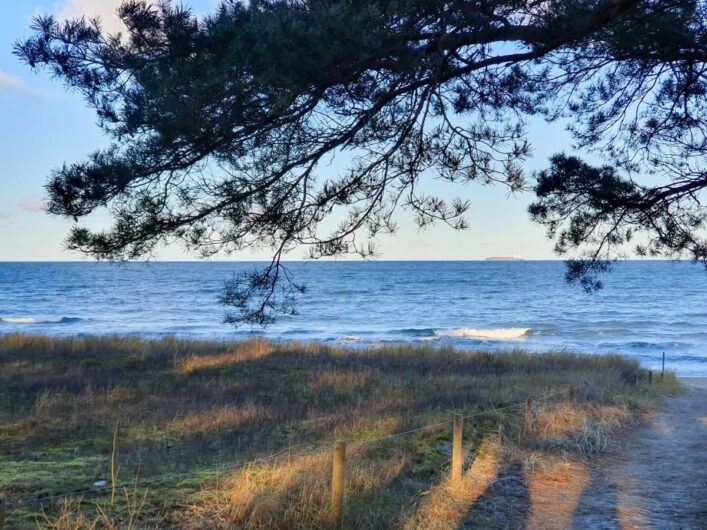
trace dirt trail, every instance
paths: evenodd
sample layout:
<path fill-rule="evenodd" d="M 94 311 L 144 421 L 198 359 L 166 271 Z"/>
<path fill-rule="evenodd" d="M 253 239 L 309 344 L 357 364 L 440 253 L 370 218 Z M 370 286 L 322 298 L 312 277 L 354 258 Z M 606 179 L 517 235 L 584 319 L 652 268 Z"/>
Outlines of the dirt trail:
<path fill-rule="evenodd" d="M 621 449 L 591 460 L 570 458 L 561 469 L 524 472 L 519 468 L 492 469 L 483 477 L 478 472 L 473 483 L 484 491 L 469 497 L 470 509 L 458 528 L 490 528 L 546 530 L 661 529 L 707 529 L 707 378 L 680 380 L 689 390 L 683 395 L 667 399 L 665 407 L 651 417 L 622 443 Z"/>
<path fill-rule="evenodd" d="M 707 528 L 707 378 L 682 379 L 689 392 L 681 396 L 668 399 L 665 407 L 628 439 L 625 447 L 618 454 L 599 459 L 590 469 L 591 482 L 582 493 L 573 520 L 572 528 L 619 528 L 623 529 L 640 528 L 672 529 Z"/>

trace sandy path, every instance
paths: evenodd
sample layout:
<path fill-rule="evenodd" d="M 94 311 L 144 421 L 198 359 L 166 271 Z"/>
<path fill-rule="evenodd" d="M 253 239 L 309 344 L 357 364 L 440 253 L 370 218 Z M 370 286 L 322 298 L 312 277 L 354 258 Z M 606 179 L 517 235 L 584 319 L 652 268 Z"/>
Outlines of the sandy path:
<path fill-rule="evenodd" d="M 569 458 L 562 468 L 523 472 L 520 466 L 502 466 L 474 474 L 473 485 L 481 488 L 482 493 L 467 491 L 468 511 L 456 528 L 481 529 L 491 528 L 544 530 L 663 529 L 707 529 L 707 378 L 681 380 L 688 389 L 686 394 L 666 400 L 666 405 L 623 441 L 621 449 L 591 460 Z"/>
<path fill-rule="evenodd" d="M 682 379 L 689 391 L 684 395 L 667 400 L 666 406 L 630 437 L 620 454 L 598 459 L 590 469 L 590 482 L 581 494 L 573 519 L 572 528 L 615 528 L 628 529 L 637 528 L 676 529 L 707 528 L 707 378 L 699 379 Z"/>

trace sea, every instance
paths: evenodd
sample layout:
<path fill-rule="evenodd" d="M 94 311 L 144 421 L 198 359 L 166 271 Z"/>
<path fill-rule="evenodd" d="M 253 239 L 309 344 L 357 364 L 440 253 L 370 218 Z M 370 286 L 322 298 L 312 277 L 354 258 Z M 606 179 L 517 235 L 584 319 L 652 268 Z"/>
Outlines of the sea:
<path fill-rule="evenodd" d="M 0 262 L 0 334 L 25 333 L 59 336 L 80 335 L 137 335 L 149 338 L 169 336 L 204 339 L 239 339 L 255 335 L 281 341 L 319 341 L 353 347 L 405 343 L 433 346 L 452 346 L 461 350 L 492 350 L 571 351 L 585 354 L 616 353 L 639 360 L 645 367 L 660 370 L 664 353 L 666 368 L 684 376 L 707 376 L 707 269 L 690 261 L 620 261 L 604 279 L 604 289 L 590 294 L 564 281 L 565 264 L 560 261 L 388 261 L 289 262 L 287 266 L 296 280 L 307 288 L 297 299 L 295 314 L 285 315 L 267 328 L 238 327 L 223 322 L 228 309 L 218 302 L 226 281 L 234 275 L 265 264 L 241 262 L 156 262 L 120 264 L 97 262 Z"/>

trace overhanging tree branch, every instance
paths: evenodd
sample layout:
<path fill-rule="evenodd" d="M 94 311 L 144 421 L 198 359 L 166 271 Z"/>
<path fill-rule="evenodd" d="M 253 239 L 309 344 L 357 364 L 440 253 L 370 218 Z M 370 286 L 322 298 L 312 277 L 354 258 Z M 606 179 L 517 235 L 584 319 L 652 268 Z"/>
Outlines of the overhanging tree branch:
<path fill-rule="evenodd" d="M 115 145 L 54 172 L 48 184 L 51 212 L 79 219 L 98 209 L 109 208 L 115 224 L 100 233 L 79 225 L 69 234 L 68 247 L 105 259 L 133 259 L 149 254 L 161 243 L 178 241 L 203 256 L 261 246 L 272 249 L 275 260 L 261 273 L 231 283 L 224 301 L 237 308 L 233 321 L 267 324 L 277 311 L 288 311 L 297 288 L 280 264 L 281 257 L 298 246 L 309 246 L 311 257 L 373 252 L 370 237 L 395 230 L 394 212 L 403 207 L 413 211 L 421 225 L 439 221 L 464 229 L 467 201 L 418 194 L 420 179 L 439 176 L 451 182 L 501 183 L 516 191 L 526 187 L 521 164 L 531 148 L 523 128 L 525 115 L 570 116 L 580 146 L 604 150 L 614 171 L 612 178 L 581 168 L 582 178 L 555 165 L 538 181 L 539 203 L 532 215 L 558 237 L 558 251 L 567 252 L 595 243 L 593 263 L 639 228 L 654 234 L 647 252 L 687 250 L 697 256 L 702 209 L 696 206 L 704 181 L 705 6 L 701 0 L 426 1 L 270 0 L 222 3 L 213 15 L 198 20 L 182 7 L 126 0 L 119 13 L 128 31 L 121 35 L 105 35 L 97 21 L 58 22 L 49 16 L 35 20 L 35 36 L 16 45 L 16 53 L 32 67 L 44 67 L 87 98 Z M 635 185 L 629 176 L 639 171 L 664 173 L 672 182 L 652 189 Z M 332 156 L 346 161 L 346 168 L 334 174 L 321 163 Z M 340 225 L 331 232 L 322 228 L 336 218 Z M 603 188 L 591 178 L 619 186 Z"/>

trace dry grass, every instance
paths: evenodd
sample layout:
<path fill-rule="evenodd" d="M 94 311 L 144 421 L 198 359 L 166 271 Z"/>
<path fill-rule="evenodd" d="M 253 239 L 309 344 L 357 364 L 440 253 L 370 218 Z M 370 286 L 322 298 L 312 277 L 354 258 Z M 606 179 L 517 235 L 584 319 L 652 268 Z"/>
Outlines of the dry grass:
<path fill-rule="evenodd" d="M 588 402 L 581 406 L 569 401 L 563 401 L 558 403 L 543 403 L 536 407 L 534 417 L 534 428 L 532 434 L 532 441 L 535 446 L 554 448 L 573 449 L 587 456 L 606 451 L 609 447 L 611 433 L 636 423 L 639 419 L 635 411 L 623 405 Z"/>
<path fill-rule="evenodd" d="M 466 470 L 460 482 L 454 483 L 446 481 L 436 485 L 426 494 L 418 509 L 405 522 L 403 526 L 404 530 L 428 529 L 433 530 L 455 528 L 460 525 L 474 505 L 493 484 L 499 475 L 503 460 L 503 450 L 499 438 L 495 436 L 487 436 L 478 446 L 476 456 Z"/>
<path fill-rule="evenodd" d="M 470 455 L 464 486 L 447 484 L 451 432 L 445 427 L 351 448 L 348 464 L 346 518 L 351 528 L 455 528 L 473 511 L 482 522 L 488 485 L 519 462 L 526 474 L 559 472 L 571 456 L 574 461 L 610 448 L 616 433 L 636 422 L 660 394 L 679 391 L 673 375 L 653 387 L 626 385 L 625 381 L 639 366 L 618 356 L 584 356 L 562 353 L 537 355 L 518 351 L 496 354 L 407 346 L 352 350 L 317 344 L 279 344 L 256 340 L 234 343 L 122 338 L 54 338 L 16 335 L 0 337 L 0 484 L 13 502 L 92 487 L 95 481 L 109 479 L 114 426 L 119 418 L 116 459 L 119 482 L 139 485 L 127 498 L 119 491 L 111 508 L 109 495 L 87 494 L 81 503 L 33 502 L 10 509 L 11 527 L 88 528 L 327 528 L 331 451 L 334 439 L 366 440 L 450 419 L 454 413 L 471 414 L 516 403 L 574 385 L 580 389 L 573 401 L 564 396 L 537 403 L 531 425 L 514 410 L 503 410 L 467 421 L 464 441 Z M 228 471 L 222 468 L 276 453 L 279 458 Z"/>

